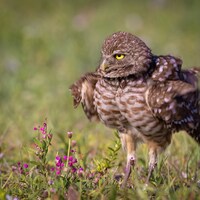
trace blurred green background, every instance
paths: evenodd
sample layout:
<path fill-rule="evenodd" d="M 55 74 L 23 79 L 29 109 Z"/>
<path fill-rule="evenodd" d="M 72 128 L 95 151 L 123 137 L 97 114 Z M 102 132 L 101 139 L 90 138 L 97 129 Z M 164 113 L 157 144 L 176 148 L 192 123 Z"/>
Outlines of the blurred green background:
<path fill-rule="evenodd" d="M 94 70 L 99 62 L 101 45 L 106 36 L 112 33 L 120 30 L 130 32 L 142 38 L 151 48 L 154 54 L 171 54 L 182 58 L 184 62 L 184 67 L 191 66 L 197 66 L 200 62 L 200 0 L 142 0 L 138 1 L 130 0 L 76 0 L 72 1 L 68 0 L 59 0 L 55 1 L 47 0 L 0 0 L 0 145 L 4 145 L 8 149 L 21 146 L 29 141 L 35 136 L 33 132 L 33 127 L 47 118 L 48 123 L 54 134 L 64 133 L 68 131 L 72 131 L 84 138 L 86 144 L 104 146 L 106 141 L 102 138 L 109 136 L 112 131 L 99 124 L 89 123 L 83 113 L 81 108 L 74 110 L 72 104 L 72 99 L 68 89 L 70 85 L 85 72 Z"/>

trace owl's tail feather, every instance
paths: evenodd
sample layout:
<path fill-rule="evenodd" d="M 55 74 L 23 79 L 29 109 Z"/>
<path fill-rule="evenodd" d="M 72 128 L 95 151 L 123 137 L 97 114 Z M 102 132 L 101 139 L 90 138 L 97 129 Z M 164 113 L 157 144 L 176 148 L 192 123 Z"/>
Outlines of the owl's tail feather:
<path fill-rule="evenodd" d="M 200 125 L 199 123 L 197 128 L 192 130 L 193 131 L 188 131 L 188 133 L 200 146 Z"/>
<path fill-rule="evenodd" d="M 195 67 L 187 71 L 191 74 L 188 76 L 187 77 L 187 81 L 193 85 L 197 88 L 196 105 L 196 115 L 195 120 L 196 118 L 194 125 L 195 123 L 195 127 L 194 127 L 188 131 L 187 131 L 190 136 L 200 145 L 200 90 L 198 86 L 199 85 L 200 71 L 200 67 Z"/>

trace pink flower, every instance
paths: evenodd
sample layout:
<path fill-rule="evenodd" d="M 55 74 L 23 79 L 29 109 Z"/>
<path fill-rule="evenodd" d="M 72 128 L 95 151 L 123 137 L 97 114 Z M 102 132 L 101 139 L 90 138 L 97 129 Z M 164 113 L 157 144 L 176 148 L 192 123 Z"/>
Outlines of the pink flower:
<path fill-rule="evenodd" d="M 72 173 L 74 173 L 78 170 L 74 167 L 72 168 L 71 169 Z"/>
<path fill-rule="evenodd" d="M 61 171 L 56 171 L 56 174 L 59 175 L 60 175 Z"/>
<path fill-rule="evenodd" d="M 64 165 L 64 164 L 61 157 L 60 156 L 56 156 L 56 162 L 55 160 L 56 164 L 56 168 L 55 171 L 56 169 L 56 174 L 59 175 L 60 175 L 63 169 Z"/>
<path fill-rule="evenodd" d="M 50 140 L 52 138 L 52 134 L 49 134 L 47 135 Z"/>
<path fill-rule="evenodd" d="M 72 140 L 72 147 L 75 147 L 76 145 L 76 141 L 74 140 Z"/>
<path fill-rule="evenodd" d="M 28 168 L 30 166 L 26 163 L 24 163 L 23 166 L 24 168 Z"/>
<path fill-rule="evenodd" d="M 69 161 L 73 161 L 74 157 L 73 159 L 73 156 L 69 156 Z"/>
<path fill-rule="evenodd" d="M 35 126 L 33 130 L 35 130 L 35 131 L 39 129 L 36 127 Z"/>
<path fill-rule="evenodd" d="M 79 171 L 83 171 L 83 168 L 81 167 L 80 166 Z"/>
<path fill-rule="evenodd" d="M 53 185 L 54 184 L 53 180 L 49 180 L 48 183 L 49 185 Z"/>
<path fill-rule="evenodd" d="M 68 136 L 68 138 L 72 138 L 73 133 L 71 132 L 67 132 Z"/>
<path fill-rule="evenodd" d="M 46 135 L 43 135 L 42 138 L 45 139 L 46 137 Z"/>
<path fill-rule="evenodd" d="M 94 180 L 94 182 L 96 185 L 99 181 L 99 178 L 97 176 Z"/>
<path fill-rule="evenodd" d="M 77 164 L 77 159 L 72 157 L 72 156 L 69 157 L 69 162 L 68 164 L 71 168 L 76 162 Z"/>
<path fill-rule="evenodd" d="M 61 167 L 61 163 L 59 162 L 57 162 L 56 165 L 57 167 Z"/>
<path fill-rule="evenodd" d="M 67 160 L 68 157 L 66 155 L 62 157 L 64 158 L 62 159 Z"/>
<path fill-rule="evenodd" d="M 51 167 L 51 171 L 54 171 L 56 169 L 53 167 Z"/>
<path fill-rule="evenodd" d="M 60 156 L 56 156 L 56 160 L 60 160 L 61 159 Z"/>
<path fill-rule="evenodd" d="M 83 168 L 81 166 L 77 171 L 78 176 L 82 176 L 84 172 Z"/>

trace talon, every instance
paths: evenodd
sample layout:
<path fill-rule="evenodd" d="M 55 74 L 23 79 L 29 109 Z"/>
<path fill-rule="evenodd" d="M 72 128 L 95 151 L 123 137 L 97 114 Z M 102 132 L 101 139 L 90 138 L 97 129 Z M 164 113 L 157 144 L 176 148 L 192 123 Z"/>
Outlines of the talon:
<path fill-rule="evenodd" d="M 134 166 L 135 164 L 135 159 L 136 158 L 132 157 L 130 159 L 130 165 Z"/>
<path fill-rule="evenodd" d="M 150 149 L 149 154 L 149 160 L 150 158 L 149 163 L 148 175 L 145 183 L 148 185 L 149 182 L 153 171 L 154 170 L 156 165 L 157 165 L 157 154 L 155 149 Z"/>
<path fill-rule="evenodd" d="M 125 174 L 124 179 L 122 184 L 122 188 L 125 188 L 127 184 L 128 179 L 131 173 L 131 167 L 130 163 L 128 163 L 125 169 Z"/>
<path fill-rule="evenodd" d="M 127 152 L 127 162 L 125 170 L 125 174 L 123 182 L 121 187 L 123 188 L 127 186 L 127 182 L 129 177 L 130 177 L 131 172 L 131 168 L 135 165 L 136 155 L 135 157 L 136 151 L 136 145 L 137 141 L 135 137 L 134 136 L 131 132 L 126 132 L 128 133 L 121 133 L 120 136 L 122 144 L 124 148 Z"/>
<path fill-rule="evenodd" d="M 125 175 L 124 180 L 122 186 L 122 188 L 125 188 L 127 184 L 128 178 L 130 177 L 131 171 L 131 167 L 134 167 L 135 163 L 135 157 L 130 157 L 130 159 L 128 161 L 127 166 L 126 164 Z"/>

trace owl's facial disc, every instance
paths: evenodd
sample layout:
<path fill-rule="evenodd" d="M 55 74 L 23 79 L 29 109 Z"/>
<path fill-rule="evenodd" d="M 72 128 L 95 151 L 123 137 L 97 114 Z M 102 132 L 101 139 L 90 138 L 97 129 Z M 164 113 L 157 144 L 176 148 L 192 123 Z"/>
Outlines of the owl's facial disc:
<path fill-rule="evenodd" d="M 102 60 L 100 66 L 100 70 L 103 76 L 106 77 L 114 78 L 119 77 L 125 77 L 132 74 L 137 75 L 145 72 L 149 69 L 152 57 L 151 51 L 142 40 L 141 40 L 135 36 L 129 33 L 123 32 L 117 32 L 107 38 L 104 43 L 102 47 Z"/>
<path fill-rule="evenodd" d="M 120 67 L 117 65 L 121 65 L 123 61 L 123 59 L 125 59 L 126 54 L 124 53 L 119 53 L 114 52 L 111 56 L 103 56 L 102 62 L 100 66 L 100 69 L 105 72 L 111 67 L 112 69 L 116 67 Z"/>

